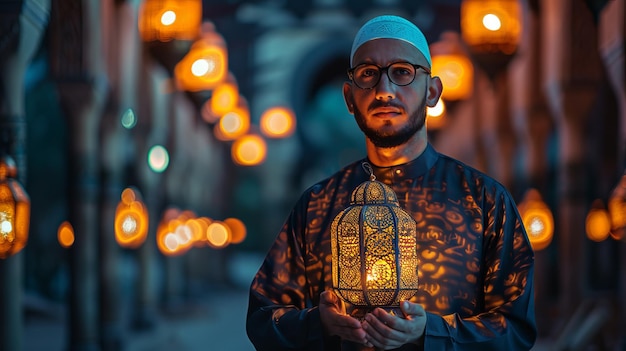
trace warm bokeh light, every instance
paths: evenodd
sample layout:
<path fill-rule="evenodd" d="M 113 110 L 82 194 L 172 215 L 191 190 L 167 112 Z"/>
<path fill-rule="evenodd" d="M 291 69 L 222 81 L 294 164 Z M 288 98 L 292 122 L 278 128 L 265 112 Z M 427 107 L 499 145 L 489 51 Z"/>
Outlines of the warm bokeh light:
<path fill-rule="evenodd" d="M 233 144 L 231 150 L 231 155 L 234 162 L 239 165 L 246 166 L 252 166 L 261 164 L 265 159 L 267 151 L 267 146 L 264 140 L 260 135 L 250 134 L 237 139 Z"/>
<path fill-rule="evenodd" d="M 221 140 L 233 140 L 247 133 L 250 127 L 250 115 L 247 107 L 239 106 L 224 114 L 220 119 L 216 129 L 219 130 L 214 134 Z"/>
<path fill-rule="evenodd" d="M 68 221 L 63 221 L 58 228 L 57 233 L 57 238 L 60 245 L 65 248 L 70 248 L 73 244 L 75 239 L 74 230 L 72 226 Z"/>
<path fill-rule="evenodd" d="M 617 240 L 622 240 L 626 239 L 626 172 L 620 179 L 618 183 L 613 189 L 608 202 L 608 208 L 611 220 L 611 236 Z"/>
<path fill-rule="evenodd" d="M 194 245 L 197 246 L 203 246 L 207 245 L 207 239 L 206 235 L 208 227 L 212 222 L 212 220 L 206 217 L 198 217 L 195 221 L 198 226 L 198 232 L 200 236 L 196 238 L 195 235 L 195 230 L 194 233 Z"/>
<path fill-rule="evenodd" d="M 290 108 L 278 106 L 267 109 L 261 116 L 260 119 L 260 124 L 261 132 L 266 136 L 272 138 L 284 138 L 292 135 L 295 129 L 296 121 L 294 112 Z"/>
<path fill-rule="evenodd" d="M 118 244 L 123 247 L 128 248 L 137 248 L 143 244 L 147 237 L 149 220 L 148 215 L 148 211 L 145 205 L 141 200 L 141 196 L 137 189 L 129 188 L 125 188 L 121 195 L 121 199 L 116 209 L 114 225 L 115 237 Z"/>
<path fill-rule="evenodd" d="M 29 233 L 30 215 L 30 198 L 20 183 L 16 178 L 17 174 L 17 168 L 13 159 L 8 156 L 3 156 L 0 160 L 0 258 L 4 259 L 22 250 L 26 245 Z"/>
<path fill-rule="evenodd" d="M 231 231 L 228 225 L 223 222 L 219 221 L 214 221 L 208 226 L 206 235 L 207 239 L 207 243 L 214 248 L 222 248 L 226 246 L 230 243 L 231 235 Z"/>
<path fill-rule="evenodd" d="M 228 72 L 228 55 L 226 45 L 223 37 L 214 30 L 214 26 L 210 23 L 206 23 L 202 25 L 203 31 L 200 39 L 193 43 L 189 51 L 175 67 L 174 72 L 179 89 L 194 92 L 213 89 L 225 80 Z"/>
<path fill-rule="evenodd" d="M 161 24 L 165 26 L 169 26 L 175 23 L 176 19 L 176 14 L 174 11 L 170 10 L 166 10 L 161 17 Z"/>
<path fill-rule="evenodd" d="M 500 29 L 502 25 L 502 23 L 499 17 L 495 14 L 489 13 L 491 14 L 486 14 L 483 18 L 482 22 L 484 27 L 488 30 L 492 31 L 496 31 Z"/>
<path fill-rule="evenodd" d="M 228 218 L 223 221 L 231 230 L 231 236 L 230 240 L 231 244 L 238 244 L 244 241 L 246 237 L 246 232 L 247 232 L 245 224 L 240 220 L 236 218 Z"/>
<path fill-rule="evenodd" d="M 210 107 L 212 115 L 221 116 L 234 109 L 235 109 L 238 104 L 239 96 L 239 91 L 237 85 L 234 83 L 225 81 L 217 86 L 213 91 L 212 95 L 210 99 Z M 210 123 L 212 122 L 206 121 Z"/>
<path fill-rule="evenodd" d="M 148 156 L 148 164 L 151 170 L 157 173 L 164 172 L 167 168 L 169 164 L 169 154 L 166 148 L 160 145 L 156 145 L 149 149 Z"/>
<path fill-rule="evenodd" d="M 124 189 L 121 194 L 121 200 L 123 204 L 129 205 L 133 202 L 137 200 L 137 194 L 133 188 L 129 187 L 129 188 Z"/>
<path fill-rule="evenodd" d="M 185 223 L 186 226 L 189 230 L 190 235 L 191 233 L 191 239 L 192 243 L 195 243 L 204 239 L 206 231 L 206 228 L 203 228 L 203 225 L 201 221 L 200 221 L 196 218 L 189 218 Z"/>
<path fill-rule="evenodd" d="M 184 253 L 188 247 L 187 243 L 185 241 L 187 239 L 186 231 L 182 222 L 177 219 L 166 221 L 161 222 L 157 229 L 157 246 L 162 253 L 167 256 L 176 256 Z"/>
<path fill-rule="evenodd" d="M 538 190 L 532 188 L 527 191 L 518 207 L 523 224 L 533 248 L 536 251 L 542 250 L 549 246 L 552 240 L 554 231 L 554 221 L 551 210 L 543 200 Z"/>
<path fill-rule="evenodd" d="M 463 0 L 461 4 L 461 26 L 462 36 L 465 42 L 477 52 L 484 53 L 493 53 L 498 52 L 506 54 L 513 54 L 516 50 L 520 40 L 522 29 L 521 8 L 519 0 Z"/>
<path fill-rule="evenodd" d="M 454 101 L 468 98 L 472 92 L 474 82 L 473 73 L 473 66 L 471 62 L 466 56 L 459 54 L 442 54 L 432 56 L 432 75 L 440 77 L 444 88 L 441 97 L 442 99 Z"/>
<path fill-rule="evenodd" d="M 591 208 L 586 217 L 585 225 L 587 236 L 590 240 L 598 242 L 606 240 L 610 236 L 611 226 L 610 217 L 602 201 L 598 199 L 594 201 Z"/>
<path fill-rule="evenodd" d="M 437 103 L 434 107 L 427 107 L 427 123 L 428 129 L 438 129 L 444 126 L 445 122 L 445 105 L 444 101 L 440 98 Z"/>
<path fill-rule="evenodd" d="M 211 90 L 224 78 L 226 66 L 226 56 L 223 49 L 215 47 L 206 47 L 200 44 L 192 47 L 192 51 L 177 64 L 175 68 L 175 73 L 180 89 L 195 92 L 205 90 Z"/>
<path fill-rule="evenodd" d="M 199 217 L 192 211 L 187 210 L 183 211 L 173 208 L 169 208 L 164 213 L 157 230 L 157 246 L 160 252 L 167 256 L 176 256 L 181 255 L 195 247 L 203 247 L 208 246 L 215 249 L 221 249 L 233 243 L 240 243 L 245 239 L 246 233 L 245 225 L 239 220 L 235 218 L 229 218 L 223 221 L 214 220 L 207 217 Z"/>
<path fill-rule="evenodd" d="M 200 27 L 202 19 L 202 0 L 145 0 L 140 4 L 138 25 L 141 38 L 145 41 L 169 41 L 174 39 L 183 40 L 194 40 L 198 35 L 198 28 Z"/>

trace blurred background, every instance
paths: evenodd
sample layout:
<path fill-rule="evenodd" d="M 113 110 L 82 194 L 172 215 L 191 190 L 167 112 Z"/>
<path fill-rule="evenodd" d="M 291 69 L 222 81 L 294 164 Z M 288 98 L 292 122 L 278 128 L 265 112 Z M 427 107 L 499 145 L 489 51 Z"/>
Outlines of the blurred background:
<path fill-rule="evenodd" d="M 353 35 L 366 20 L 378 14 L 399 14 L 418 24 L 431 44 L 434 74 L 443 78 L 444 92 L 439 105 L 428 112 L 429 137 L 436 149 L 485 172 L 502 182 L 515 197 L 536 253 L 536 299 L 539 336 L 536 350 L 626 350 L 626 173 L 625 0 L 202 0 L 1 0 L 0 9 L 0 350 L 253 350 L 245 334 L 246 289 L 291 208 L 303 190 L 347 163 L 365 157 L 364 138 L 344 105 L 342 93 Z"/>

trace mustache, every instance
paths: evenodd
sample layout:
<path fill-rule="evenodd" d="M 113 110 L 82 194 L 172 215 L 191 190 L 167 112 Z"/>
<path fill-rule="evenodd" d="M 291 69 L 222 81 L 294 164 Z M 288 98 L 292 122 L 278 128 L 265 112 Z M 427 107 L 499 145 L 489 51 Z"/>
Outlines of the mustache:
<path fill-rule="evenodd" d="M 374 100 L 368 107 L 368 111 L 371 111 L 378 108 L 390 108 L 388 107 L 396 108 L 402 111 L 405 111 L 405 107 L 400 104 L 395 102 L 389 101 L 386 102 L 378 100 Z"/>

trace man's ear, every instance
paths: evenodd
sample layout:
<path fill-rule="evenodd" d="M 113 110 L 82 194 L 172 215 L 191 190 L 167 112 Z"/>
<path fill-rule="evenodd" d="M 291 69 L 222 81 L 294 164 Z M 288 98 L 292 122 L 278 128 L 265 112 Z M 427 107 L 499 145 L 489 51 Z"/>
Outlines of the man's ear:
<path fill-rule="evenodd" d="M 352 93 L 352 86 L 349 82 L 344 82 L 343 87 L 343 93 L 345 102 L 349 113 L 354 114 L 354 101 Z"/>
<path fill-rule="evenodd" d="M 443 86 L 441 81 L 438 76 L 430 77 L 430 81 L 428 87 L 428 93 L 426 97 L 426 105 L 429 107 L 434 107 L 438 101 L 441 95 L 443 90 Z"/>

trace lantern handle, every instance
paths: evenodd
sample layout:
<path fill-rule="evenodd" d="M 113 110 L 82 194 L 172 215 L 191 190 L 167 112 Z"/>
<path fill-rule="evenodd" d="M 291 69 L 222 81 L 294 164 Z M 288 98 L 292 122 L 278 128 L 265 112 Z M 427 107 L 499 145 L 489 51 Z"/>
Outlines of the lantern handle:
<path fill-rule="evenodd" d="M 370 181 L 374 181 L 376 180 L 376 176 L 374 174 L 372 166 L 367 162 L 365 160 L 363 163 L 362 161 L 362 166 L 365 172 L 369 174 Z"/>

